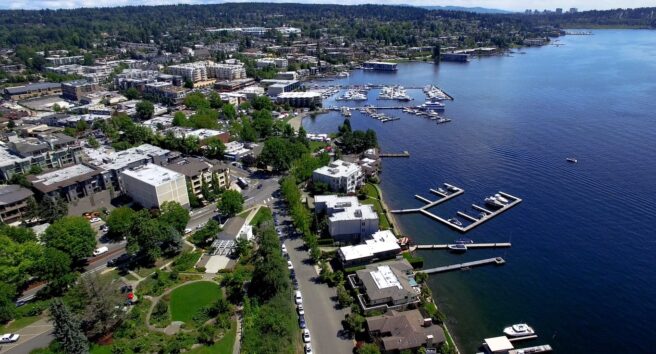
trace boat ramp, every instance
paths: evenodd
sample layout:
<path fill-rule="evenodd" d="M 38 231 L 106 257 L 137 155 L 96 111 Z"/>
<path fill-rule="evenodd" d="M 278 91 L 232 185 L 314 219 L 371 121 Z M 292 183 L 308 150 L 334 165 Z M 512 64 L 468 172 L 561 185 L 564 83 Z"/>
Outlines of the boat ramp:
<path fill-rule="evenodd" d="M 496 258 L 491 258 L 475 261 L 462 263 L 439 267 L 422 270 L 421 272 L 428 274 L 442 273 L 445 272 L 456 270 L 468 269 L 473 267 L 492 264 L 499 265 L 505 264 L 505 260 L 501 257 L 494 257 Z"/>

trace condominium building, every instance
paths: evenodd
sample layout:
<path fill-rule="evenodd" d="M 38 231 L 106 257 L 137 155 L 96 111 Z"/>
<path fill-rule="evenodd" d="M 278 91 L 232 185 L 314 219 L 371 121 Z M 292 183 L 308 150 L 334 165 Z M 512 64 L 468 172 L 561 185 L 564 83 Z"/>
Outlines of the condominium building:
<path fill-rule="evenodd" d="M 53 198 L 60 197 L 69 203 L 73 203 L 80 199 L 91 196 L 106 189 L 102 174 L 102 169 L 92 166 L 81 164 L 78 164 L 68 167 L 41 174 L 36 176 L 32 175 L 28 176 L 28 180 L 31 182 L 33 187 L 41 196 Z"/>
<path fill-rule="evenodd" d="M 6 224 L 10 224 L 22 221 L 28 210 L 28 199 L 34 194 L 30 190 L 18 185 L 0 185 L 0 222 Z"/>
<path fill-rule="evenodd" d="M 379 219 L 377 214 L 372 205 L 361 205 L 356 197 L 343 197 L 332 195 L 315 196 L 315 214 L 326 214 L 328 218 L 328 227 L 329 233 L 334 240 L 338 242 L 357 243 L 361 242 L 365 239 L 378 231 L 379 223 Z"/>
<path fill-rule="evenodd" d="M 64 57 L 60 56 L 51 56 L 45 58 L 46 62 L 49 66 L 57 66 L 73 64 L 79 64 L 83 62 L 84 60 L 84 56 L 68 56 Z"/>
<path fill-rule="evenodd" d="M 217 187 L 223 189 L 228 189 L 230 181 L 229 168 L 217 165 L 213 165 L 208 162 L 198 158 L 186 157 L 171 162 L 166 168 L 179 173 L 185 176 L 188 187 L 199 199 L 203 199 L 202 190 L 204 184 L 212 187 L 214 182 L 218 183 Z"/>
<path fill-rule="evenodd" d="M 358 302 L 365 313 L 369 313 L 373 311 L 404 310 L 404 309 L 416 307 L 420 302 L 419 297 L 418 285 L 414 279 L 413 267 L 405 260 L 393 261 L 368 265 L 365 269 L 359 270 L 354 274 L 349 274 L 348 279 L 351 287 L 359 290 Z"/>
<path fill-rule="evenodd" d="M 190 206 L 187 187 L 184 175 L 166 168 L 153 164 L 149 164 L 132 170 L 123 171 L 120 176 L 122 186 L 125 193 L 142 206 L 146 208 L 159 208 L 164 202 L 171 201 L 176 202 L 187 208 Z"/>
<path fill-rule="evenodd" d="M 289 64 L 288 60 L 284 58 L 261 58 L 256 61 L 256 64 L 258 68 L 265 68 L 269 67 L 282 68 L 287 68 Z"/>
<path fill-rule="evenodd" d="M 361 169 L 357 164 L 340 160 L 336 160 L 328 165 L 317 169 L 313 173 L 313 181 L 327 184 L 333 192 L 354 193 L 361 186 L 364 180 L 364 175 Z"/>
<path fill-rule="evenodd" d="M 95 92 L 99 90 L 99 86 L 95 83 L 84 80 L 76 80 L 72 81 L 61 83 L 62 95 L 64 98 L 76 101 L 80 100 L 84 96 L 91 93 Z"/>
<path fill-rule="evenodd" d="M 242 65 L 225 64 L 215 63 L 211 61 L 197 61 L 199 62 L 188 63 L 169 66 L 168 69 L 171 74 L 180 75 L 186 80 L 194 82 L 206 81 L 212 78 L 227 80 L 246 79 L 246 71 Z"/>
<path fill-rule="evenodd" d="M 284 92 L 277 95 L 276 102 L 283 104 L 288 104 L 293 107 L 320 107 L 322 104 L 322 95 L 318 92 Z"/>

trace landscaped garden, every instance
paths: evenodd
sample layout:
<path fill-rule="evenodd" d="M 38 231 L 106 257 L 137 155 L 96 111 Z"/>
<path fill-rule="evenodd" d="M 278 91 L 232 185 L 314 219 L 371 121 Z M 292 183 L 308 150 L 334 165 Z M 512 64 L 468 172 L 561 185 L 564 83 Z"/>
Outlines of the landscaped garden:
<path fill-rule="evenodd" d="M 191 322 L 200 310 L 222 298 L 222 291 L 219 285 L 215 283 L 207 281 L 201 281 L 182 286 L 176 289 L 170 293 L 170 303 L 171 319 L 174 321 Z"/>

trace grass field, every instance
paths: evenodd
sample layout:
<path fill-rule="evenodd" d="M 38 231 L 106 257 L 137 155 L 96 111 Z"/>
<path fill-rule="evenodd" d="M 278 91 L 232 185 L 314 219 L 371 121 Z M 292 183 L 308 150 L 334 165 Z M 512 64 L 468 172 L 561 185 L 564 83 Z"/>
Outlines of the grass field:
<path fill-rule="evenodd" d="M 215 343 L 211 346 L 204 346 L 190 351 L 187 353 L 194 354 L 230 354 L 233 352 L 233 348 L 236 338 L 236 322 L 232 321 L 230 330 L 225 334 L 221 340 Z"/>
<path fill-rule="evenodd" d="M 382 205 L 381 204 L 379 200 L 370 198 L 361 201 L 362 204 L 368 204 L 373 205 L 373 206 L 379 217 L 379 228 L 382 230 L 386 230 L 390 229 L 390 224 L 388 219 L 386 215 L 383 211 Z"/>
<path fill-rule="evenodd" d="M 253 218 L 250 223 L 250 225 L 258 226 L 261 222 L 273 219 L 272 214 L 270 209 L 266 207 L 261 207 Z"/>
<path fill-rule="evenodd" d="M 203 281 L 186 285 L 176 289 L 170 294 L 171 298 L 170 305 L 171 315 L 172 321 L 177 321 L 190 322 L 194 316 L 199 310 L 222 297 L 220 286 L 211 282 Z"/>
<path fill-rule="evenodd" d="M 24 317 L 17 319 L 6 325 L 0 327 L 0 333 L 7 333 L 14 332 L 27 326 L 39 320 L 41 316 L 27 316 L 29 317 Z"/>

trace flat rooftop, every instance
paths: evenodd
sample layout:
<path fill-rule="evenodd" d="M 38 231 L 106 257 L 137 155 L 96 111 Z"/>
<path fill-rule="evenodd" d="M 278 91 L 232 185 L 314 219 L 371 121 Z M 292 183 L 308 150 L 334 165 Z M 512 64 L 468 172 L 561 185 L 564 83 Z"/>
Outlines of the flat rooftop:
<path fill-rule="evenodd" d="M 72 166 L 35 176 L 29 176 L 28 178 L 33 184 L 34 188 L 44 193 L 47 193 L 55 190 L 61 187 L 66 186 L 87 180 L 102 173 L 102 169 L 95 169 L 82 164 L 78 164 Z"/>
<path fill-rule="evenodd" d="M 123 174 L 155 187 L 159 186 L 180 178 L 185 178 L 182 174 L 154 164 L 148 164 L 144 166 L 133 170 L 122 171 Z"/>

